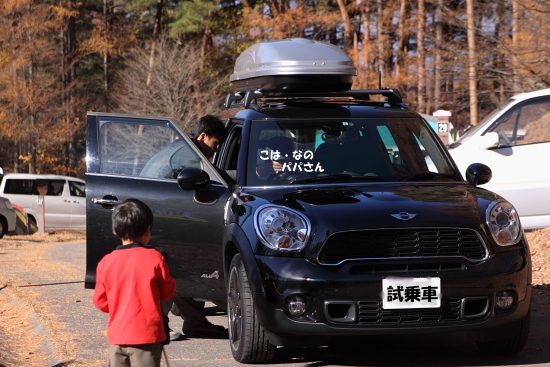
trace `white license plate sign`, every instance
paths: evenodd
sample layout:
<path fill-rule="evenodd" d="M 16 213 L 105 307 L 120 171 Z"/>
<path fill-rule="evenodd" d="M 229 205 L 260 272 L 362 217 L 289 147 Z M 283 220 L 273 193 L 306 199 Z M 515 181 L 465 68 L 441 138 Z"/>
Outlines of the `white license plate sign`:
<path fill-rule="evenodd" d="M 382 283 L 383 303 L 383 309 L 403 309 L 426 308 L 436 308 L 440 307 L 441 299 L 441 285 L 440 278 L 433 277 L 421 278 L 405 278 L 394 277 L 383 279 Z"/>

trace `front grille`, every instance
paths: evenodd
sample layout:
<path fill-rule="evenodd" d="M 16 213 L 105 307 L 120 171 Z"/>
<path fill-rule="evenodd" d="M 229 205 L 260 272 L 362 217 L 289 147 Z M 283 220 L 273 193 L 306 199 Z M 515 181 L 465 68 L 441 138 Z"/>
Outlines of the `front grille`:
<path fill-rule="evenodd" d="M 331 265 L 340 263 L 345 260 L 356 259 L 410 257 L 427 257 L 460 256 L 472 260 L 482 260 L 486 255 L 485 247 L 475 231 L 466 229 L 430 229 L 410 228 L 406 229 L 394 229 L 366 230 L 337 233 L 329 237 L 325 242 L 318 257 L 319 263 Z"/>
<path fill-rule="evenodd" d="M 430 272 L 435 273 L 466 271 L 467 267 L 463 264 L 459 262 L 441 263 L 438 262 L 434 263 L 429 263 L 411 264 L 407 263 L 387 264 L 360 264 L 350 267 L 349 273 L 353 275 L 365 275 L 386 274 L 390 274 L 394 275 L 399 274 L 413 274 Z"/>
<path fill-rule="evenodd" d="M 382 309 L 382 300 L 367 300 L 359 302 L 359 323 L 364 325 L 371 324 L 413 324 L 442 323 L 455 322 L 460 320 L 461 310 L 461 300 L 457 298 L 449 299 L 441 299 L 441 305 L 439 308 L 421 309 L 396 309 L 386 310 Z"/>

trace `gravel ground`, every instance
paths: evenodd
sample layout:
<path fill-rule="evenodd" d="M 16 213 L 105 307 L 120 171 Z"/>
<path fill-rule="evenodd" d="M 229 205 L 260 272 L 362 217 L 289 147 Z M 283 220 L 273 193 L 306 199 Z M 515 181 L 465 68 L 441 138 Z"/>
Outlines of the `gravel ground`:
<path fill-rule="evenodd" d="M 24 366 L 55 367 L 105 366 L 107 347 L 105 336 L 97 330 L 104 330 L 108 316 L 94 309 L 91 303 L 91 291 L 83 288 L 85 252 L 68 251 L 72 245 L 85 242 L 85 232 L 63 231 L 61 232 L 28 236 L 10 236 L 0 240 L 0 340 L 0 367 Z M 550 228 L 526 233 L 532 252 L 534 290 L 532 307 L 534 316 L 549 316 L 550 310 Z M 539 350 L 547 348 L 543 346 Z"/>

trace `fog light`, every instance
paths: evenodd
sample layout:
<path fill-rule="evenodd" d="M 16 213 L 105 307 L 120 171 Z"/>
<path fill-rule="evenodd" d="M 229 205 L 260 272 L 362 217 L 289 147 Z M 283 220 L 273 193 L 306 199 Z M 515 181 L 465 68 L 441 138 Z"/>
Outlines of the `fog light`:
<path fill-rule="evenodd" d="M 289 313 L 293 316 L 298 316 L 303 315 L 306 309 L 306 304 L 304 300 L 302 298 L 298 297 L 294 297 L 289 301 L 288 305 L 288 309 Z"/>
<path fill-rule="evenodd" d="M 514 303 L 515 296 L 515 292 L 506 290 L 507 291 L 501 291 L 497 292 L 496 299 L 496 303 L 497 307 L 503 310 L 510 308 Z"/>

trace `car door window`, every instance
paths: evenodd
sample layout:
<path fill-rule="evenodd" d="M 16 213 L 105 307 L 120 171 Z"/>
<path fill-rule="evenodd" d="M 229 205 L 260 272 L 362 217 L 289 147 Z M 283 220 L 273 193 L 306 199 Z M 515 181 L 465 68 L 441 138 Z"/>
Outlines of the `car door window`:
<path fill-rule="evenodd" d="M 62 196 L 65 185 L 65 180 L 49 180 L 48 185 L 48 190 L 47 195 L 58 196 Z"/>
<path fill-rule="evenodd" d="M 43 179 L 37 181 L 36 187 L 34 193 L 36 195 L 56 196 L 60 196 L 63 194 L 63 190 L 65 182 L 64 180 L 57 180 Z"/>
<path fill-rule="evenodd" d="M 99 144 L 101 159 L 100 172 L 133 176 L 175 179 L 181 170 L 188 167 L 203 168 L 202 160 L 186 140 L 175 130 L 164 121 L 146 120 L 139 124 L 133 123 L 125 123 L 124 118 L 101 118 L 99 133 Z"/>
<path fill-rule="evenodd" d="M 69 185 L 70 193 L 71 196 L 81 197 L 85 197 L 85 184 L 80 182 L 73 181 L 69 181 Z"/>
<path fill-rule="evenodd" d="M 509 146 L 523 145 L 550 141 L 550 99 L 539 99 L 521 104 L 512 109 L 510 113 L 506 114 L 491 131 L 498 133 L 500 145 Z"/>
<path fill-rule="evenodd" d="M 4 193 L 7 194 L 32 195 L 33 189 L 34 180 L 30 179 L 8 179 L 5 184 Z"/>

